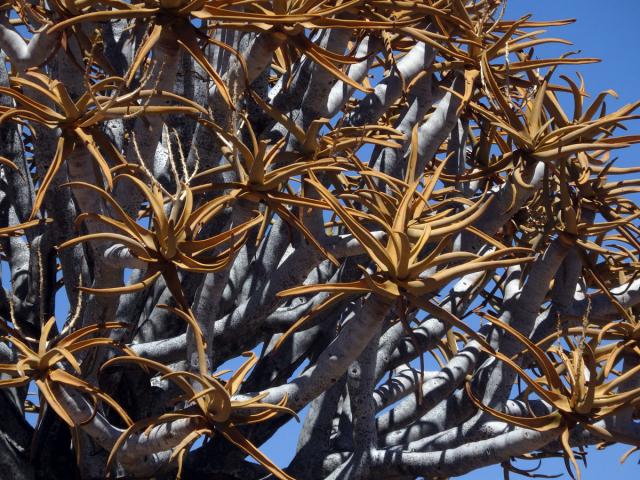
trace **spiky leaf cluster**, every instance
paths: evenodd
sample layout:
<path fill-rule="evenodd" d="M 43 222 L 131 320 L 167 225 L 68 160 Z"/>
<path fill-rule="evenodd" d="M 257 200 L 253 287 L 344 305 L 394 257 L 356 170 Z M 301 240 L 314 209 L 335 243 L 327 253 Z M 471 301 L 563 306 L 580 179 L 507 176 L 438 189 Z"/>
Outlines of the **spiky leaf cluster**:
<path fill-rule="evenodd" d="M 590 98 L 584 77 L 571 71 L 599 60 L 572 54 L 539 56 L 547 44 L 570 44 L 545 32 L 572 21 L 509 20 L 503 0 L 249 1 L 181 0 L 14 0 L 1 4 L 0 167 L 0 248 L 3 262 L 0 385 L 8 394 L 0 403 L 33 439 L 13 461 L 35 478 L 59 478 L 61 464 L 81 477 L 162 478 L 301 478 L 444 478 L 497 462 L 509 471 L 536 475 L 511 464 L 513 459 L 563 455 L 570 475 L 581 476 L 577 461 L 586 444 L 640 443 L 638 428 L 640 329 L 638 325 L 638 167 L 618 166 L 614 153 L 640 141 L 630 130 L 640 102 L 610 108 L 611 90 Z M 293 463 L 279 466 L 260 449 L 288 419 L 307 408 Z M 69 305 L 67 319 L 52 315 Z M 23 419 L 37 413 L 33 427 Z"/>

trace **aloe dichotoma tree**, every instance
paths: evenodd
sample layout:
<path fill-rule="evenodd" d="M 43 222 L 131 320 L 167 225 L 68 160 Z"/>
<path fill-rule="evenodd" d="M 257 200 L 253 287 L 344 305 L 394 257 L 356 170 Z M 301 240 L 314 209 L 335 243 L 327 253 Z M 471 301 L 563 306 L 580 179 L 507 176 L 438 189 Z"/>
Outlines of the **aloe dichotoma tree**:
<path fill-rule="evenodd" d="M 577 478 L 589 445 L 629 444 L 630 454 L 640 443 L 640 346 L 639 209 L 634 201 L 640 168 L 616 166 L 615 151 L 640 141 L 626 126 L 635 120 L 640 102 L 607 109 L 611 91 L 589 96 L 584 79 L 565 73 L 598 60 L 570 54 L 545 59 L 534 52 L 539 45 L 569 43 L 545 33 L 570 22 L 507 18 L 502 0 L 281 0 L 277 1 L 157 0 L 13 0 L 0 3 L 0 247 L 2 270 L 0 297 L 0 477 L 17 479 L 56 478 L 388 479 L 449 478 L 495 463 L 521 474 L 515 460 L 563 456 L 568 474 Z M 277 465 L 261 447 L 294 417 L 300 422 L 298 438 L 281 440 L 293 461 Z"/>

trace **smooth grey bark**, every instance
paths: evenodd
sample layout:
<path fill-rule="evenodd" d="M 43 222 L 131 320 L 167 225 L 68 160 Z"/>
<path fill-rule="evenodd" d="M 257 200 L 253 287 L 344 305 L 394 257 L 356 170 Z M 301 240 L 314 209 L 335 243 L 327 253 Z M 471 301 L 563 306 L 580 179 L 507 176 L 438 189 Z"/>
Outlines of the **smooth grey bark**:
<path fill-rule="evenodd" d="M 253 235 L 225 269 L 205 275 L 183 274 L 180 280 L 209 346 L 211 372 L 247 349 L 259 352 L 260 360 L 233 401 L 246 400 L 264 390 L 266 403 L 287 400 L 287 407 L 299 412 L 308 406 L 289 473 L 302 479 L 343 479 L 439 477 L 454 476 L 539 449 L 557 452 L 557 431 L 539 433 L 510 427 L 478 412 L 463 391 L 469 374 L 472 387 L 485 403 L 514 415 L 530 415 L 529 406 L 511 396 L 515 372 L 481 352 L 477 343 L 469 342 L 441 368 L 418 374 L 418 358 L 442 344 L 448 325 L 440 318 L 409 313 L 412 333 L 396 319 L 398 305 L 374 295 L 348 297 L 303 325 L 278 349 L 273 348 L 282 333 L 329 298 L 327 292 L 284 299 L 276 293 L 299 284 L 336 283 L 361 278 L 357 265 L 367 266 L 366 249 L 349 232 L 327 237 L 321 212 L 292 207 L 321 244 L 346 265 L 337 269 L 280 216 L 275 216 L 258 246 Z M 444 173 L 455 175 L 474 165 L 468 132 L 470 118 L 459 111 L 464 73 L 453 69 L 445 76 L 431 70 L 437 55 L 432 47 L 420 41 L 350 110 L 345 106 L 356 97 L 355 90 L 303 55 L 294 65 L 292 77 L 268 85 L 273 53 L 285 40 L 270 33 L 243 33 L 217 28 L 213 35 L 242 53 L 247 71 L 233 54 L 210 44 L 204 52 L 229 86 L 238 111 L 256 112 L 246 92 L 250 86 L 306 132 L 317 118 L 340 119 L 348 126 L 375 124 L 394 106 L 399 113 L 393 126 L 404 136 L 400 148 L 374 148 L 368 166 L 400 179 L 405 177 L 407 156 L 417 153 L 417 173 L 442 160 L 443 144 L 452 155 Z M 113 332 L 112 338 L 127 344 L 136 354 L 178 368 L 197 369 L 192 333 L 161 304 L 176 304 L 162 279 L 142 292 L 106 298 L 78 293 L 78 286 L 123 285 L 126 270 L 131 284 L 143 277 L 147 266 L 122 244 L 80 246 L 57 253 L 70 309 L 64 328 L 118 320 L 131 326 L 130 331 Z M 502 281 L 480 272 L 466 275 L 442 289 L 440 307 L 464 320 L 494 283 L 499 294 L 498 317 L 536 341 L 546 336 L 562 321 L 564 326 L 580 325 L 584 316 L 601 326 L 621 315 L 607 294 L 586 292 L 582 278 L 583 259 L 578 248 L 555 238 L 529 264 L 508 268 Z M 87 152 L 77 151 L 70 155 L 45 200 L 45 210 L 53 220 L 52 234 L 33 228 L 22 237 L 0 238 L 11 276 L 0 292 L 0 316 L 9 322 L 14 315 L 30 328 L 27 334 L 37 337 L 43 319 L 55 310 L 56 268 L 54 247 L 75 235 L 74 219 L 82 212 L 109 213 L 107 206 L 88 193 L 60 187 L 69 180 L 96 181 Z M 149 117 L 107 122 L 107 136 L 130 160 L 141 163 L 167 189 L 174 181 L 169 153 L 184 154 L 188 172 L 223 165 L 221 140 L 194 120 Z M 38 127 L 34 152 L 28 152 L 19 128 L 2 123 L 0 154 L 16 163 L 19 173 L 0 166 L 0 215 L 3 227 L 27 220 L 38 185 L 29 171 L 33 166 L 40 177 L 50 164 L 58 132 Z M 247 138 L 238 115 L 230 110 L 203 70 L 169 38 L 163 38 L 151 54 L 148 84 L 154 88 L 179 93 L 208 108 L 221 127 Z M 57 465 L 54 453 L 34 464 L 29 458 L 33 428 L 23 420 L 24 389 L 0 390 L 0 472 L 9 471 L 19 479 L 42 478 Z M 45 62 L 76 96 L 84 90 L 82 79 L 68 61 L 67 53 L 54 50 L 59 38 L 40 31 L 26 41 L 2 14 L 0 84 L 8 85 L 7 58 L 17 73 Z M 174 448 L 195 429 L 195 422 L 179 419 L 128 439 L 117 458 L 119 468 L 136 477 L 174 475 L 175 464 L 168 462 Z M 557 160 L 524 164 L 525 189 L 506 176 L 485 193 L 493 202 L 473 226 L 494 237 L 536 193 L 549 169 L 559 166 Z M 103 459 L 123 430 L 110 412 L 101 407 L 94 417 L 89 400 L 76 392 L 61 389 L 60 396 L 80 427 L 87 466 L 82 474 L 102 475 Z M 167 382 L 144 372 L 127 372 L 101 378 L 97 368 L 111 353 L 102 353 L 86 362 L 92 381 L 103 382 L 126 402 L 123 392 L 140 381 L 139 403 L 129 403 L 135 417 L 162 413 L 163 400 L 173 396 Z M 265 473 L 217 437 L 190 454 L 189 472 L 206 472 L 219 478 L 259 478 Z M 352 41 L 356 57 L 363 59 L 343 70 L 353 81 L 362 82 L 383 47 L 376 34 L 355 38 L 348 29 L 317 30 L 311 40 L 340 56 Z M 142 39 L 142 27 L 128 30 L 126 20 L 102 25 L 108 57 L 118 73 L 125 74 Z M 640 279 L 630 278 L 609 290 L 622 309 L 640 306 Z M 208 229 L 240 224 L 263 207 L 234 203 Z M 484 326 L 480 332 L 505 355 L 515 354 L 523 347 L 506 333 Z M 57 463 L 62 464 L 71 458 L 67 428 L 49 414 L 53 434 L 40 444 L 54 443 L 67 453 Z M 453 250 L 484 254 L 490 249 L 480 236 L 464 233 L 453 241 Z M 629 409 L 601 424 L 640 440 Z M 280 416 L 272 425 L 248 427 L 244 431 L 259 447 L 286 421 Z M 263 117 L 255 121 L 259 140 L 288 135 L 285 127 Z M 125 186 L 113 192 L 129 213 L 137 212 L 140 200 Z M 484 184 L 455 181 L 458 192 L 475 201 L 483 194 Z M 571 434 L 572 445 L 587 445 L 603 439 L 579 427 Z M 165 127 L 177 129 L 182 153 L 163 132 Z M 0 342 L 1 363 L 12 361 L 12 347 Z M 537 414 L 549 413 L 549 405 L 534 402 L 530 408 Z M 300 146 L 290 134 L 284 153 L 294 153 Z M 417 80 L 402 106 L 403 84 Z M 384 243 L 388 233 L 376 227 L 371 235 Z M 213 181 L 235 181 L 232 173 L 214 175 Z M 415 128 L 418 138 L 417 152 L 411 152 L 411 135 Z M 637 368 L 632 358 L 624 358 L 626 368 Z M 13 106 L 9 98 L 1 97 L 2 106 Z M 631 381 L 619 391 L 638 386 Z"/>

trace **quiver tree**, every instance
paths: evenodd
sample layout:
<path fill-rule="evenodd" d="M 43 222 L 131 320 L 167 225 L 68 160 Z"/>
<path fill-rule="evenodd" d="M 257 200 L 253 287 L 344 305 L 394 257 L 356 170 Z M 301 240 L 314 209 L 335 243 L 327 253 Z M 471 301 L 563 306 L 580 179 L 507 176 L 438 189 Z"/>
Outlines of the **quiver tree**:
<path fill-rule="evenodd" d="M 285 479 L 448 478 L 494 463 L 521 474 L 514 460 L 563 456 L 570 476 L 580 477 L 578 462 L 590 445 L 628 444 L 632 454 L 640 443 L 638 424 L 640 332 L 636 315 L 640 296 L 637 192 L 639 168 L 617 166 L 612 152 L 640 141 L 628 128 L 640 103 L 606 108 L 612 90 L 590 97 L 583 77 L 566 71 L 598 60 L 570 54 L 542 59 L 533 50 L 546 43 L 569 44 L 543 34 L 570 21 L 508 20 L 501 0 L 223 2 L 207 1 L 18 1 L 2 2 L 0 32 L 0 192 L 2 284 L 0 299 L 0 466 L 14 478 L 163 478 Z M 298 440 L 279 440 L 292 459 L 288 465 L 270 459 L 262 446 L 294 417 L 300 422 Z"/>

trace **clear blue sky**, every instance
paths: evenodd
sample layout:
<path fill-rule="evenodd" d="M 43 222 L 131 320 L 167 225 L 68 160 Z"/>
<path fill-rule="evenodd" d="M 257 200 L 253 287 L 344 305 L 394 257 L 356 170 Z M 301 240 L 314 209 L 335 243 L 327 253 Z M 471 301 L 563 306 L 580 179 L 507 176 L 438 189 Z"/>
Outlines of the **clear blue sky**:
<path fill-rule="evenodd" d="M 611 108 L 640 99 L 640 29 L 638 23 L 640 16 L 640 0 L 634 0 L 510 0 L 507 13 L 510 19 L 529 13 L 539 20 L 574 18 L 578 21 L 570 26 L 554 28 L 548 35 L 563 38 L 575 43 L 571 49 L 580 49 L 582 56 L 599 58 L 603 61 L 598 64 L 582 66 L 578 70 L 584 75 L 587 88 L 592 95 L 607 89 L 614 89 L 619 94 L 619 101 L 611 104 Z M 622 466 L 618 459 L 630 447 L 618 446 L 599 451 L 592 447 L 588 449 L 587 468 L 581 467 L 582 480 L 596 480 L 611 478 L 618 480 L 637 479 L 640 474 L 637 453 L 632 455 Z M 493 480 L 502 478 L 502 469 L 498 467 L 490 467 L 459 477 L 467 480 Z M 553 474 L 562 474 L 561 478 L 568 478 L 562 460 L 547 459 L 538 473 Z M 621 165 L 637 164 L 640 159 L 640 148 L 636 146 L 620 153 Z M 558 53 L 567 47 L 559 46 L 538 51 L 542 58 L 543 53 Z M 640 120 L 629 129 L 634 133 L 640 133 Z M 534 467 L 536 462 L 524 462 L 519 465 Z M 566 74 L 574 73 L 576 69 L 564 68 Z M 526 478 L 513 474 L 511 478 Z"/>
<path fill-rule="evenodd" d="M 556 27 L 546 34 L 551 37 L 560 37 L 573 42 L 573 46 L 553 46 L 538 49 L 537 54 L 540 58 L 579 49 L 583 57 L 596 57 L 604 60 L 599 64 L 580 66 L 579 71 L 584 75 L 587 89 L 592 95 L 604 90 L 613 89 L 619 94 L 619 102 L 607 102 L 610 109 L 640 99 L 640 0 L 509 0 L 507 18 L 514 19 L 531 12 L 535 19 L 543 20 L 571 18 L 577 19 L 577 23 L 564 27 Z M 635 453 L 621 466 L 618 459 L 629 447 L 625 445 L 599 451 L 592 447 L 588 449 L 587 467 L 581 466 L 582 480 L 598 480 L 608 477 L 618 480 L 637 479 L 640 474 L 639 454 Z M 286 465 L 292 456 L 299 426 L 291 421 L 263 447 L 263 451 L 279 464 Z M 466 480 L 496 480 L 504 478 L 500 466 L 493 466 L 459 477 Z M 569 478 L 561 459 L 546 459 L 538 473 L 551 474 L 560 474 L 562 479 Z M 637 164 L 640 159 L 640 150 L 637 146 L 620 153 L 621 161 L 620 165 Z M 521 462 L 517 465 L 522 468 L 536 467 L 536 462 Z M 640 134 L 640 120 L 630 128 L 632 133 Z M 564 68 L 563 73 L 573 75 L 578 68 Z M 511 473 L 511 479 L 526 478 Z"/>
<path fill-rule="evenodd" d="M 537 50 L 540 57 L 557 55 L 570 49 L 582 51 L 582 56 L 602 58 L 603 62 L 578 68 L 585 77 L 587 89 L 593 94 L 608 89 L 614 89 L 619 95 L 619 101 L 613 104 L 609 101 L 610 108 L 640 99 L 640 28 L 638 24 L 640 17 L 640 0 L 509 0 L 507 18 L 517 18 L 527 13 L 533 13 L 535 19 L 551 19 L 576 18 L 577 23 L 554 29 L 547 35 L 564 38 L 574 43 L 574 47 L 552 46 Z M 637 462 L 640 454 L 633 454 L 622 467 L 618 460 L 629 447 L 621 446 L 599 451 L 592 447 L 588 449 L 588 468 L 582 468 L 582 480 L 599 480 L 608 476 L 617 480 L 635 480 L 640 472 Z M 281 466 L 286 466 L 294 455 L 299 425 L 294 421 L 290 421 L 261 449 Z M 502 468 L 493 466 L 459 477 L 468 480 L 496 480 L 502 478 Z M 561 478 L 568 478 L 561 460 L 547 459 L 537 473 L 552 474 L 561 474 Z M 640 157 L 640 148 L 636 147 L 620 154 L 623 165 L 637 164 Z M 56 317 L 64 320 L 68 307 L 67 299 L 61 294 L 57 302 Z M 2 262 L 2 280 L 9 278 L 6 263 Z M 530 468 L 535 466 L 534 462 L 519 463 L 521 468 Z M 640 133 L 640 120 L 631 129 L 632 133 Z M 564 73 L 573 74 L 577 69 L 564 68 Z M 512 473 L 511 479 L 525 478 Z M 304 409 L 301 418 L 305 415 Z"/>

